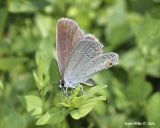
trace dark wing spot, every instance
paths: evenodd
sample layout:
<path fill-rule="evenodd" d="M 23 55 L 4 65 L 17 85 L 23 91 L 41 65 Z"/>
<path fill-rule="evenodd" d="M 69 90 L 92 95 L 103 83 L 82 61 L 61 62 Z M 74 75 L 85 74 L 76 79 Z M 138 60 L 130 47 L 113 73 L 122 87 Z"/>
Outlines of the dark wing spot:
<path fill-rule="evenodd" d="M 112 66 L 112 62 L 111 63 L 110 61 L 109 66 Z"/>

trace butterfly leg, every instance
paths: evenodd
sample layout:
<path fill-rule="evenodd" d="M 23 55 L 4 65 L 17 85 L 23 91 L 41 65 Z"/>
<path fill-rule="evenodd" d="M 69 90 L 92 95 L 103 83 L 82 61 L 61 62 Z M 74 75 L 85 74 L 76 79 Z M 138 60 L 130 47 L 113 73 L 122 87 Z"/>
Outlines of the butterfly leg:
<path fill-rule="evenodd" d="M 71 87 L 70 85 L 71 93 L 72 95 L 73 91 L 73 90 L 77 87 L 73 85 Z"/>
<path fill-rule="evenodd" d="M 83 86 L 81 84 L 80 87 L 81 92 L 85 94 L 84 89 L 83 91 Z"/>
<path fill-rule="evenodd" d="M 68 96 L 67 90 L 68 92 L 68 87 L 63 87 L 63 91 L 66 96 Z"/>
<path fill-rule="evenodd" d="M 73 90 L 76 88 L 71 88 L 71 93 L 73 93 Z"/>

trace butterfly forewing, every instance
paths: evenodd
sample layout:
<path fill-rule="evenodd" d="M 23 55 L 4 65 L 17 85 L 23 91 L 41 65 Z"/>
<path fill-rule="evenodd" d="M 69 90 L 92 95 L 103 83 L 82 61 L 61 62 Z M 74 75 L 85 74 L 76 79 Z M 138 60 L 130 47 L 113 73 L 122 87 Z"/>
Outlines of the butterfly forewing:
<path fill-rule="evenodd" d="M 70 19 L 64 18 L 60 18 L 62 19 L 58 20 L 57 24 L 56 33 L 56 48 L 58 60 L 58 64 L 60 72 L 62 78 L 63 80 L 64 72 L 64 71 L 68 62 L 70 56 L 72 51 L 76 44 L 80 42 L 81 39 L 83 39 L 83 34 L 79 27 L 78 26 L 76 22 Z"/>

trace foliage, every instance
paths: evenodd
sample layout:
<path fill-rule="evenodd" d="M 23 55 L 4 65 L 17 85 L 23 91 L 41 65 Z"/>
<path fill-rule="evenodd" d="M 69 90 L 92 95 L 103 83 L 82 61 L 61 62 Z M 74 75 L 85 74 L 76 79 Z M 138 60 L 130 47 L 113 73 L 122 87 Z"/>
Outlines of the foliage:
<path fill-rule="evenodd" d="M 0 2 L 0 128 L 16 128 L 20 126 L 23 128 L 42 127 L 49 128 L 53 127 L 62 128 L 78 128 L 82 127 L 97 128 L 125 128 L 125 123 L 142 122 L 146 122 L 146 125 L 141 127 L 150 127 L 159 128 L 160 110 L 160 105 L 159 101 L 160 97 L 160 58 L 159 54 L 160 48 L 160 0 L 94 0 L 94 2 L 90 0 L 39 0 L 5 0 Z M 60 78 L 56 60 L 55 47 L 55 29 L 57 20 L 62 17 L 67 17 L 72 18 L 78 22 L 81 27 L 85 32 L 94 34 L 104 45 L 104 51 L 113 51 L 118 53 L 120 57 L 120 64 L 108 70 L 96 74 L 93 78 L 97 86 L 93 87 L 84 87 L 84 94 L 81 90 L 79 85 L 70 96 L 66 97 L 58 86 L 58 81 Z M 135 127 L 134 124 L 129 127 Z"/>

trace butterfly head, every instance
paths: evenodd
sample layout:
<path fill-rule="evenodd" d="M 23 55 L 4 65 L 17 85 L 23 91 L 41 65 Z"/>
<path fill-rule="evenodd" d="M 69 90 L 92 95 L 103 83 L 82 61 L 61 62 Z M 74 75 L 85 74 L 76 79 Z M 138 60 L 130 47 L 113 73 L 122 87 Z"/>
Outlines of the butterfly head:
<path fill-rule="evenodd" d="M 59 82 L 59 86 L 60 88 L 64 88 L 65 86 L 65 81 L 64 80 L 60 80 Z"/>

